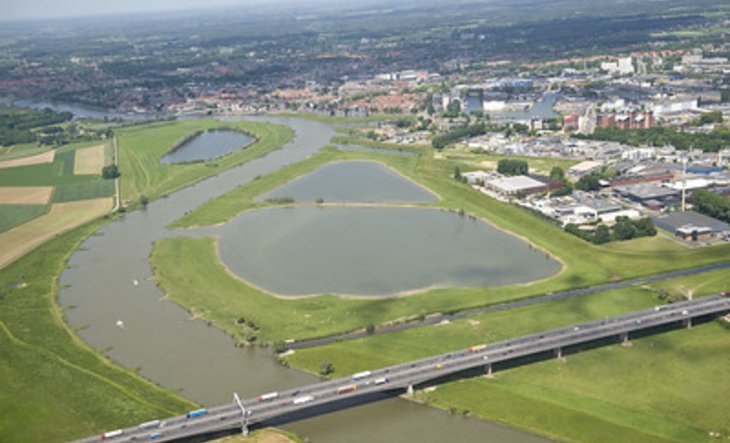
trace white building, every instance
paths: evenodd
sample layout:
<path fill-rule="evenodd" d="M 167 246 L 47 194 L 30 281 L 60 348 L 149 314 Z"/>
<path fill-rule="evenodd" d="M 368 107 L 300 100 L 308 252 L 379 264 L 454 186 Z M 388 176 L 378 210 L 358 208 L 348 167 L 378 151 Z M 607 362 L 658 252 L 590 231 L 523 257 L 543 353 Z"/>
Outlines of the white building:
<path fill-rule="evenodd" d="M 621 160 L 630 160 L 634 161 L 651 159 L 656 156 L 656 148 L 644 147 L 646 148 L 633 148 L 624 150 L 621 155 Z"/>
<path fill-rule="evenodd" d="M 626 75 L 632 74 L 635 72 L 633 62 L 633 58 L 629 56 L 630 57 L 620 58 L 615 61 L 601 63 L 601 70 L 602 70 L 611 74 Z"/>

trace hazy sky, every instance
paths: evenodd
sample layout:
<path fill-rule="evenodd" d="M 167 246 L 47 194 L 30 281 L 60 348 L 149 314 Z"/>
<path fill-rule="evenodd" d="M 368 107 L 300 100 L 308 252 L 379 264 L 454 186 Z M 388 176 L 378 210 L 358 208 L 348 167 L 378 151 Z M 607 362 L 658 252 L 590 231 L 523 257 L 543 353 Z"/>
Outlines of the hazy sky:
<path fill-rule="evenodd" d="M 201 8 L 227 6 L 242 6 L 260 3 L 281 3 L 282 0 L 224 0 L 0 0 L 0 20 L 8 21 L 81 16 L 120 13 L 140 13 L 163 10 Z"/>

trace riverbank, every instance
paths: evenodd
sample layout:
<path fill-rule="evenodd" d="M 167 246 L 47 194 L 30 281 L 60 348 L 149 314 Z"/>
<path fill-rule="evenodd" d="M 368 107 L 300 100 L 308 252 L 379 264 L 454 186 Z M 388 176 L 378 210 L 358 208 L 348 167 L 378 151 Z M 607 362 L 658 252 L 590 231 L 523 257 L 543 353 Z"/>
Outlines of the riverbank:
<path fill-rule="evenodd" d="M 58 277 L 72 251 L 86 238 L 98 229 L 105 221 L 96 221 L 60 235 L 0 271 L 0 412 L 0 440 L 7 442 L 60 442 L 183 412 L 194 406 L 191 402 L 140 377 L 132 370 L 121 368 L 81 341 L 65 322 L 63 312 L 57 303 Z"/>
<path fill-rule="evenodd" d="M 250 436 L 236 435 L 212 441 L 211 443 L 303 443 L 303 440 L 290 433 L 276 429 L 266 429 L 253 432 Z"/>

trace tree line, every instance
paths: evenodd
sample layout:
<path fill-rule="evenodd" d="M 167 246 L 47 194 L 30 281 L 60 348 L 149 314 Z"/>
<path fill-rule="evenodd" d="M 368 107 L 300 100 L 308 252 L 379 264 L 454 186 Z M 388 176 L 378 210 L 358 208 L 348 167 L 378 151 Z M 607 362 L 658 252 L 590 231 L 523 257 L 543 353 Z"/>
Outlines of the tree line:
<path fill-rule="evenodd" d="M 564 227 L 565 231 L 592 243 L 597 244 L 604 244 L 613 241 L 621 241 L 644 237 L 651 237 L 657 234 L 656 226 L 653 220 L 647 217 L 634 220 L 627 217 L 617 217 L 616 222 L 611 230 L 606 224 L 598 224 L 593 231 L 581 230 L 576 224 L 568 224 Z"/>
<path fill-rule="evenodd" d="M 72 119 L 73 114 L 69 112 L 56 112 L 48 108 L 41 110 L 20 109 L 10 108 L 0 108 L 0 145 L 8 146 L 13 144 L 28 143 L 35 142 L 38 138 L 38 134 L 31 130 L 41 127 L 61 123 Z"/>
<path fill-rule="evenodd" d="M 714 218 L 730 223 L 730 199 L 704 189 L 700 189 L 693 192 L 694 206 L 697 211 Z"/>
<path fill-rule="evenodd" d="M 453 129 L 443 134 L 436 136 L 432 139 L 432 146 L 436 149 L 443 149 L 448 145 L 463 139 L 483 135 L 487 132 L 486 125 L 479 123 L 481 124 L 475 124 Z"/>
<path fill-rule="evenodd" d="M 609 128 L 597 128 L 593 134 L 587 135 L 579 134 L 573 135 L 577 138 L 594 140 L 611 141 L 633 146 L 647 145 L 652 146 L 666 146 L 670 145 L 680 150 L 699 149 L 705 152 L 717 152 L 730 144 L 730 129 L 719 127 L 708 133 L 699 133 L 695 134 L 677 131 L 672 128 L 658 127 L 642 129 L 624 129 L 611 127 Z"/>

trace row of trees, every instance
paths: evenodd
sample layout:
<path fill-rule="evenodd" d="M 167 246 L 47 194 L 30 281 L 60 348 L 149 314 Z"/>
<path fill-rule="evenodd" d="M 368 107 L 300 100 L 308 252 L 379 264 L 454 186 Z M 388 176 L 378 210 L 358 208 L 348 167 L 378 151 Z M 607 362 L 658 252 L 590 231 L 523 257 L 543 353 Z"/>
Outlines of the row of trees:
<path fill-rule="evenodd" d="M 34 110 L 10 108 L 0 108 L 0 145 L 8 146 L 14 144 L 35 142 L 39 136 L 32 130 L 41 127 L 61 123 L 69 120 L 74 116 L 68 112 L 56 112 L 48 108 L 41 110 Z"/>
<path fill-rule="evenodd" d="M 604 244 L 613 241 L 622 241 L 636 238 L 656 236 L 657 231 L 653 220 L 649 217 L 632 220 L 627 217 L 617 217 L 616 222 L 612 230 L 606 224 L 600 224 L 592 231 L 581 230 L 576 224 L 566 224 L 565 231 L 570 233 L 595 244 Z"/>
<path fill-rule="evenodd" d="M 457 128 L 437 136 L 432 139 L 432 146 L 436 149 L 442 149 L 448 145 L 462 139 L 473 137 L 485 134 L 487 131 L 485 124 L 475 124 L 468 126 Z"/>
<path fill-rule="evenodd" d="M 501 174 L 510 176 L 521 175 L 526 175 L 529 171 L 529 167 L 527 162 L 523 160 L 506 159 L 498 160 L 498 166 L 497 171 Z"/>
<path fill-rule="evenodd" d="M 646 145 L 651 146 L 664 146 L 671 145 L 680 150 L 699 149 L 705 152 L 716 152 L 722 149 L 730 143 L 730 130 L 720 127 L 707 134 L 701 133 L 695 134 L 677 131 L 671 128 L 655 127 L 643 129 L 597 128 L 593 134 L 589 135 L 576 134 L 575 138 L 580 138 L 596 140 L 612 141 L 634 146 Z"/>
<path fill-rule="evenodd" d="M 697 211 L 714 218 L 730 223 L 730 200 L 722 196 L 707 190 L 701 189 L 693 192 L 694 206 Z"/>

